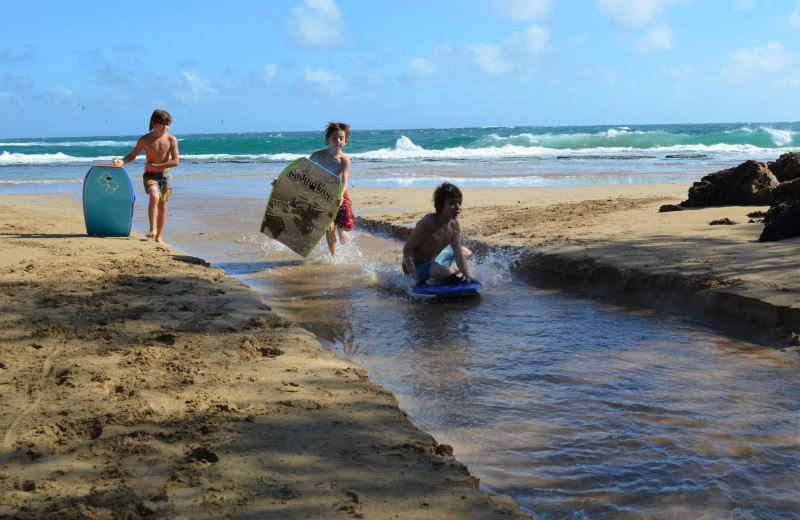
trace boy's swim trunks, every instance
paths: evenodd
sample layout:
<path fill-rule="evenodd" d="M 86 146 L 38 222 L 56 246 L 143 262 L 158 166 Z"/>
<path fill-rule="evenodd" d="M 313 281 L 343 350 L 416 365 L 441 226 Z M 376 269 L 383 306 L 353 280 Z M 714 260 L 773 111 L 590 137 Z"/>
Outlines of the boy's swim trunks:
<path fill-rule="evenodd" d="M 448 245 L 435 259 L 434 262 L 419 264 L 415 264 L 415 269 L 418 281 L 420 284 L 424 284 L 430 277 L 430 269 L 433 263 L 437 263 L 448 267 L 452 265 L 454 258 L 454 254 L 451 246 Z M 404 274 L 408 274 L 408 271 L 404 262 L 402 264 L 402 270 Z"/>
<path fill-rule="evenodd" d="M 419 264 L 415 265 L 416 274 L 418 279 L 420 283 L 425 283 L 430 276 L 430 269 L 432 265 L 432 261 L 431 263 Z"/>
<path fill-rule="evenodd" d="M 347 193 L 345 192 L 342 197 L 342 202 L 334 222 L 336 227 L 348 231 L 353 229 L 355 220 L 352 208 L 352 202 Z"/>
<path fill-rule="evenodd" d="M 415 264 L 415 269 L 418 283 L 423 284 L 430 278 L 430 269 L 433 263 L 432 261 L 431 263 L 419 264 Z M 405 264 L 406 263 L 402 263 L 402 271 L 404 274 L 408 274 L 408 270 Z"/>
<path fill-rule="evenodd" d="M 151 172 L 144 172 L 143 177 L 144 188 L 146 193 L 149 193 L 149 187 L 155 185 L 158 189 L 160 200 L 167 201 L 172 191 L 171 176 L 169 169 L 161 173 Z"/>

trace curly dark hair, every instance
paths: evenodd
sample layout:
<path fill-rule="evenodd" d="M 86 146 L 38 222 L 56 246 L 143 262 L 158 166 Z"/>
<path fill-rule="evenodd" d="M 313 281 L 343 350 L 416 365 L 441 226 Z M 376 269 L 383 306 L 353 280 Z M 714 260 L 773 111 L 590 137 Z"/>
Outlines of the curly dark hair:
<path fill-rule="evenodd" d="M 444 182 L 435 189 L 433 197 L 436 212 L 439 213 L 444 206 L 446 200 L 450 198 L 457 198 L 462 203 L 463 197 L 461 190 L 456 186 L 448 182 Z"/>

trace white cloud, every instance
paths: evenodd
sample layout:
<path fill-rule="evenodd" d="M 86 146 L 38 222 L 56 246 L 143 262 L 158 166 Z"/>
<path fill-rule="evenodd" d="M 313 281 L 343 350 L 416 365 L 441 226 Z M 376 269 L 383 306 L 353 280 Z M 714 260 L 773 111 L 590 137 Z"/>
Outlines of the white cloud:
<path fill-rule="evenodd" d="M 305 68 L 305 77 L 308 82 L 315 85 L 330 94 L 340 94 L 346 92 L 346 84 L 341 76 L 324 70 Z"/>
<path fill-rule="evenodd" d="M 515 35 L 512 39 L 512 45 L 516 45 L 519 50 L 528 55 L 537 54 L 544 50 L 550 34 L 548 29 L 536 25 L 532 25 L 519 37 Z"/>
<path fill-rule="evenodd" d="M 454 50 L 450 42 L 445 41 L 437 45 L 427 58 L 412 58 L 408 63 L 405 75 L 406 79 L 416 82 L 423 83 L 438 77 L 448 76 L 456 73 L 459 69 L 460 64 L 463 64 L 464 55 L 459 56 L 459 53 Z M 473 52 L 467 53 L 471 56 Z"/>
<path fill-rule="evenodd" d="M 211 85 L 211 81 L 206 78 L 199 77 L 197 74 L 190 72 L 182 72 L 181 75 L 186 81 L 186 90 L 175 92 L 176 98 L 188 104 L 198 104 L 216 96 L 219 92 Z"/>
<path fill-rule="evenodd" d="M 490 4 L 499 15 L 513 20 L 526 22 L 537 20 L 546 14 L 549 7 L 550 0 L 490 0 Z"/>
<path fill-rule="evenodd" d="M 658 19 L 662 14 L 666 6 L 673 2 L 673 0 L 598 0 L 598 6 L 600 11 L 609 15 L 618 23 L 625 26 L 642 27 Z"/>
<path fill-rule="evenodd" d="M 500 47 L 494 45 L 490 45 L 482 43 L 467 46 L 472 54 L 475 62 L 483 71 L 491 75 L 500 75 L 511 71 L 513 67 L 505 58 Z"/>
<path fill-rule="evenodd" d="M 792 75 L 787 78 L 776 81 L 776 85 L 780 87 L 787 87 L 796 89 L 800 87 L 800 69 Z"/>
<path fill-rule="evenodd" d="M 755 0 L 734 0 L 731 5 L 731 8 L 735 11 L 737 11 L 749 9 L 755 6 Z"/>
<path fill-rule="evenodd" d="M 794 59 L 791 54 L 782 43 L 774 41 L 762 47 L 749 47 L 741 49 L 730 54 L 728 62 L 723 70 L 723 76 L 727 81 L 736 82 L 742 82 L 754 79 L 761 79 L 764 73 L 775 72 L 787 67 Z"/>
<path fill-rule="evenodd" d="M 795 8 L 792 12 L 789 17 L 789 25 L 794 29 L 800 29 L 800 1 L 798 1 Z"/>
<path fill-rule="evenodd" d="M 51 91 L 56 94 L 63 96 L 72 96 L 74 92 L 70 89 L 66 87 L 62 86 L 55 86 L 51 88 Z"/>
<path fill-rule="evenodd" d="M 428 78 L 434 76 L 437 72 L 437 68 L 429 60 L 422 58 L 411 59 L 409 63 L 407 71 L 412 78 L 419 79 Z"/>
<path fill-rule="evenodd" d="M 582 33 L 571 38 L 567 40 L 567 45 L 571 48 L 575 48 L 579 47 L 583 45 L 590 40 L 590 35 L 587 33 Z"/>
<path fill-rule="evenodd" d="M 672 68 L 662 67 L 662 71 L 678 79 L 682 80 L 686 80 L 697 72 L 699 70 L 693 67 Z"/>
<path fill-rule="evenodd" d="M 277 66 L 274 64 L 266 64 L 261 70 L 259 74 L 259 79 L 265 83 L 272 83 L 276 76 L 277 72 Z"/>
<path fill-rule="evenodd" d="M 237 90 L 241 88 L 243 84 L 242 81 L 228 78 L 225 78 L 218 81 L 217 84 L 220 90 L 227 91 Z"/>
<path fill-rule="evenodd" d="M 616 83 L 617 79 L 617 71 L 613 69 L 602 69 L 598 71 L 600 75 L 601 80 L 603 83 L 612 84 Z"/>
<path fill-rule="evenodd" d="M 515 33 L 501 46 L 479 43 L 468 46 L 474 61 L 483 71 L 491 75 L 498 75 L 508 73 L 515 69 L 529 70 L 540 53 L 545 50 L 550 35 L 549 30 L 533 24 L 524 33 Z"/>
<path fill-rule="evenodd" d="M 336 4 L 335 0 L 305 0 L 303 4 L 292 8 L 290 18 L 287 24 L 287 31 L 294 42 L 303 48 L 312 49 L 326 49 L 336 47 L 340 44 L 344 35 L 345 23 L 342 18 L 340 10 Z"/>
<path fill-rule="evenodd" d="M 617 70 L 605 68 L 596 70 L 584 69 L 581 73 L 584 80 L 596 83 L 613 84 L 617 82 Z"/>
<path fill-rule="evenodd" d="M 674 49 L 675 45 L 673 40 L 674 36 L 673 30 L 667 26 L 663 26 L 652 29 L 644 36 L 640 38 L 635 42 L 634 47 L 635 52 L 643 54 L 653 51 Z"/>

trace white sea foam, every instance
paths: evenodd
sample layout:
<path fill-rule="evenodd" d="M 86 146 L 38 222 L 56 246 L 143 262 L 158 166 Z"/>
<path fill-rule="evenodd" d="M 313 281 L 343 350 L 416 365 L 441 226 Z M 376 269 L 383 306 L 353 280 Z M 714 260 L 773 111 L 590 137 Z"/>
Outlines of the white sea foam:
<path fill-rule="evenodd" d="M 135 145 L 136 141 L 121 141 L 104 140 L 100 141 L 81 141 L 49 142 L 41 141 L 19 142 L 0 142 L 0 146 L 9 147 L 99 147 L 120 146 L 131 147 Z"/>
<path fill-rule="evenodd" d="M 427 150 L 408 140 L 399 147 L 352 153 L 350 157 L 355 160 L 378 162 L 499 160 L 518 159 L 552 159 L 558 157 L 592 157 L 600 159 L 606 156 L 610 158 L 622 156 L 646 156 L 676 153 L 723 153 L 727 155 L 741 155 L 742 159 L 777 156 L 793 148 L 763 148 L 748 144 L 678 145 L 647 148 L 621 147 L 597 147 L 580 149 L 570 148 L 552 148 L 541 146 L 523 146 L 511 144 L 474 148 L 457 147 L 440 150 Z M 109 162 L 112 157 L 74 157 L 61 152 L 53 154 L 31 154 L 11 153 L 6 151 L 0 154 L 0 166 L 77 165 Z M 189 154 L 181 156 L 182 161 L 189 163 L 227 163 L 244 162 L 267 163 L 287 163 L 306 155 L 304 154 L 283 153 L 279 154 L 255 154 L 241 155 L 219 154 Z M 792 136 L 776 134 L 776 139 L 786 144 L 790 143 Z"/>
<path fill-rule="evenodd" d="M 555 148 L 543 146 L 524 146 L 508 143 L 476 148 L 454 147 L 441 150 L 429 150 L 417 145 L 405 136 L 399 139 L 396 147 L 348 154 L 353 160 L 378 162 L 499 160 L 520 159 L 553 159 L 558 157 L 617 158 L 621 156 L 633 157 L 680 153 L 684 154 L 701 153 L 709 154 L 722 153 L 728 156 L 741 156 L 742 160 L 753 158 L 771 158 L 792 150 L 790 146 L 794 135 L 791 131 L 773 131 L 772 136 L 776 144 L 785 148 L 764 148 L 748 144 L 717 144 L 709 145 L 697 144 L 658 146 L 647 148 L 602 146 L 589 148 Z M 111 160 L 110 156 L 87 157 L 75 157 L 60 152 L 53 154 L 23 154 L 4 151 L 0 155 L 0 166 L 74 165 L 105 163 Z M 287 163 L 307 155 L 291 153 L 274 154 L 187 154 L 181 156 L 182 161 L 189 163 L 228 163 L 243 162 L 266 163 Z M 528 136 L 520 135 L 516 139 Z"/>
<path fill-rule="evenodd" d="M 83 158 L 76 158 L 60 152 L 53 154 L 33 154 L 11 153 L 4 151 L 0 156 L 0 166 L 21 165 L 36 165 L 51 164 L 55 163 L 60 164 L 66 164 L 78 161 L 83 162 L 87 162 L 90 160 Z"/>
<path fill-rule="evenodd" d="M 419 146 L 414 144 L 407 136 L 402 136 L 397 140 L 395 149 L 403 151 L 419 151 L 424 149 Z"/>
<path fill-rule="evenodd" d="M 217 162 L 290 162 L 302 157 L 308 156 L 304 154 L 282 153 L 280 154 L 239 154 L 235 155 L 227 154 L 187 154 L 181 155 L 181 159 L 190 162 L 202 162 L 204 163 Z"/>
<path fill-rule="evenodd" d="M 18 179 L 8 180 L 0 180 L 0 185 L 15 185 L 38 184 L 42 185 L 53 184 L 78 183 L 79 182 L 81 183 L 85 180 L 82 178 L 75 178 L 71 179 L 54 179 L 32 180 L 27 179 L 23 180 Z"/>
<path fill-rule="evenodd" d="M 781 147 L 791 145 L 794 137 L 796 133 L 788 130 L 784 130 L 776 129 L 769 127 L 758 127 L 762 130 L 768 134 L 771 138 L 775 145 Z"/>

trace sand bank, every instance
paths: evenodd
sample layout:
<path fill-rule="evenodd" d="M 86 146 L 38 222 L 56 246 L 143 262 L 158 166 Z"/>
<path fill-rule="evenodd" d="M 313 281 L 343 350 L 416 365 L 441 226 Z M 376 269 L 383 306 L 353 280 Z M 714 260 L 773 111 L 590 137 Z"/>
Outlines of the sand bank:
<path fill-rule="evenodd" d="M 770 243 L 757 242 L 764 225 L 753 221 L 746 214 L 769 207 L 725 207 L 658 213 L 660 206 L 685 201 L 689 185 L 665 184 L 555 188 L 485 188 L 464 190 L 464 211 L 459 218 L 466 238 L 474 248 L 505 247 L 524 251 L 519 267 L 533 272 L 557 275 L 647 306 L 702 313 L 725 320 L 728 325 L 781 348 L 797 348 L 798 340 L 792 335 L 800 331 L 800 238 Z M 432 189 L 353 189 L 354 208 L 361 209 L 359 223 L 367 228 L 388 229 L 402 237 L 423 214 L 432 210 Z M 728 218 L 736 225 L 709 225 L 713 221 Z"/>
<path fill-rule="evenodd" d="M 452 449 L 413 426 L 390 393 L 372 382 L 363 369 L 320 346 L 312 335 L 274 315 L 254 291 L 201 260 L 135 235 L 128 238 L 87 238 L 79 205 L 70 195 L 20 195 L 0 197 L 3 217 L 0 244 L 0 518 L 106 519 L 111 518 L 371 518 L 436 519 L 530 518 L 509 498 L 482 491 L 473 475 L 452 456 Z"/>

